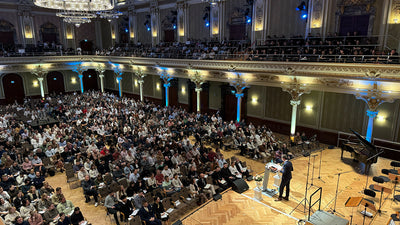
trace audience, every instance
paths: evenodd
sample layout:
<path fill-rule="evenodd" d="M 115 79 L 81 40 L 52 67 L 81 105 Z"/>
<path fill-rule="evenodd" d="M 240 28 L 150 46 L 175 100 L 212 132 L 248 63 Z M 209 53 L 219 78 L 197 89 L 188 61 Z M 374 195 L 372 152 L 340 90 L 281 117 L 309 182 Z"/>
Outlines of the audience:
<path fill-rule="evenodd" d="M 141 218 L 151 224 L 159 224 L 163 211 L 162 205 L 154 205 L 154 210 L 146 201 L 145 194 L 149 193 L 156 197 L 156 202 L 183 190 L 189 190 L 192 197 L 198 199 L 200 204 L 230 186 L 235 179 L 249 177 L 249 172 L 243 162 L 236 158 L 232 158 L 229 166 L 220 150 L 227 137 L 237 146 L 243 146 L 242 154 L 253 158 L 264 159 L 270 155 L 279 155 L 282 150 L 286 154 L 290 153 L 287 147 L 278 142 L 274 134 L 264 126 L 223 121 L 219 114 L 207 115 L 189 113 L 180 108 L 159 106 L 149 102 L 141 102 L 127 98 L 119 98 L 113 94 L 95 92 L 58 96 L 50 96 L 40 101 L 26 99 L 23 105 L 14 104 L 6 106 L 0 112 L 1 125 L 0 130 L 0 172 L 1 176 L 0 189 L 0 211 L 7 212 L 3 216 L 6 224 L 13 224 L 18 215 L 32 224 L 40 224 L 42 218 L 46 223 L 63 224 L 78 224 L 84 220 L 79 208 L 75 208 L 71 201 L 65 198 L 60 187 L 53 189 L 45 179 L 51 169 L 46 170 L 47 165 L 58 168 L 60 172 L 71 170 L 80 181 L 87 204 L 93 196 L 96 207 L 99 202 L 99 194 L 103 187 L 125 180 L 126 185 L 118 184 L 115 193 L 107 196 L 104 205 L 119 224 L 117 213 L 126 216 L 119 219 L 126 220 L 134 209 L 138 209 Z M 45 113 L 41 117 L 51 117 L 61 121 L 57 124 L 32 127 L 31 120 L 21 120 L 21 111 L 32 113 Z M 216 145 L 216 150 L 206 147 L 209 143 Z M 307 142 L 303 134 L 298 140 L 303 143 Z"/>

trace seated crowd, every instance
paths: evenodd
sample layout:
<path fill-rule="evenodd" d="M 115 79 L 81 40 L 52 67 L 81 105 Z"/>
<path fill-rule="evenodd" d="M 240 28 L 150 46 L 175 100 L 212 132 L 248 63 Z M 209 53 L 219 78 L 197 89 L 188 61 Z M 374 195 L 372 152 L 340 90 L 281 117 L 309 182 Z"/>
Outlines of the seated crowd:
<path fill-rule="evenodd" d="M 399 63 L 398 54 L 395 49 L 379 51 L 380 48 L 377 37 L 361 36 L 356 32 L 349 33 L 345 36 L 338 36 L 338 33 L 333 34 L 329 33 L 326 38 L 321 38 L 319 34 L 314 36 L 310 34 L 305 38 L 301 36 L 295 36 L 288 38 L 284 36 L 279 37 L 275 36 L 272 37 L 268 36 L 266 40 L 258 43 L 250 43 L 246 40 L 238 41 L 211 41 L 189 40 L 185 42 L 162 42 L 155 46 L 139 43 L 135 44 L 131 43 L 118 44 L 108 49 L 97 49 L 92 52 L 96 55 L 106 55 L 127 56 L 157 58 L 170 58 L 208 60 L 223 60 L 230 59 L 254 61 L 296 61 L 329 62 L 364 63 Z M 42 44 L 28 48 L 24 54 L 13 53 L 11 49 L 7 51 L 3 51 L 2 56 L 38 55 L 42 52 L 50 49 L 56 54 L 72 55 L 91 54 L 90 52 L 84 51 L 81 48 L 64 50 L 53 43 L 50 45 L 45 43 L 44 48 Z"/>
<path fill-rule="evenodd" d="M 226 160 L 220 150 L 224 147 L 239 149 L 242 155 L 247 155 L 255 159 L 273 158 L 279 163 L 283 154 L 291 155 L 288 148 L 277 140 L 274 134 L 264 126 L 256 127 L 252 124 L 224 122 L 217 112 L 213 115 L 189 113 L 180 108 L 158 106 L 149 102 L 141 102 L 127 98 L 119 98 L 112 94 L 95 92 L 88 92 L 81 95 L 77 94 L 49 97 L 32 105 L 32 100 L 27 100 L 24 105 L 10 105 L 4 108 L 0 120 L 0 153 L 1 157 L 0 172 L 0 212 L 6 224 L 79 224 L 85 220 L 79 209 L 66 199 L 59 187 L 54 190 L 44 178 L 49 175 L 54 175 L 55 169 L 61 171 L 72 171 L 79 180 L 88 204 L 93 196 L 96 207 L 103 197 L 108 214 L 112 214 L 118 225 L 120 220 L 127 220 L 135 209 L 140 217 L 149 224 L 160 224 L 162 220 L 168 222 L 168 217 L 163 216 L 166 209 L 160 202 L 176 193 L 188 192 L 189 196 L 201 204 L 232 185 L 233 180 L 250 176 L 246 163 L 235 157 Z M 17 121 L 16 113 L 7 112 L 28 110 L 32 112 L 44 109 L 48 116 L 56 118 L 61 123 L 52 125 L 33 127 L 27 122 Z M 215 144 L 215 150 L 206 146 Z M 112 191 L 108 188 L 112 186 L 117 186 Z M 106 188 L 110 191 L 103 195 Z"/>

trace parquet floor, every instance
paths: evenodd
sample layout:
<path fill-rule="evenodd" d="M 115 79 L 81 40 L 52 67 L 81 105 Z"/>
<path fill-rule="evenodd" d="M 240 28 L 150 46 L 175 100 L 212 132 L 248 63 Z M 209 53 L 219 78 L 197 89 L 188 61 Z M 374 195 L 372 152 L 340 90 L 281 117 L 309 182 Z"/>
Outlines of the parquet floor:
<path fill-rule="evenodd" d="M 212 202 L 194 212 L 182 222 L 187 225 L 211 224 L 215 225 L 224 224 L 261 224 L 270 225 L 297 224 L 297 219 L 305 219 L 308 211 L 303 212 L 304 209 L 302 205 L 293 210 L 304 197 L 307 175 L 308 156 L 292 160 L 294 168 L 291 191 L 290 201 L 275 202 L 273 198 L 263 195 L 263 201 L 255 201 L 253 189 L 257 186 L 254 181 L 248 182 L 250 189 L 241 195 L 231 190 L 223 194 L 222 200 Z M 361 206 L 355 209 L 343 207 L 348 197 L 365 196 L 360 192 L 365 188 L 367 176 L 360 173 L 363 164 L 353 162 L 349 153 L 344 154 L 344 160 L 340 160 L 340 149 L 327 149 L 322 152 L 321 180 L 317 180 L 319 170 L 320 152 L 314 153 L 315 157 L 313 186 L 308 189 L 308 196 L 318 188 L 323 187 L 321 209 L 327 211 L 334 207 L 335 192 L 337 183 L 337 173 L 349 172 L 341 175 L 340 179 L 336 211 L 349 220 L 353 211 L 353 224 L 362 225 Z M 106 225 L 113 224 L 107 216 L 103 206 L 94 207 L 93 203 L 85 204 L 81 188 L 70 190 L 63 173 L 47 179 L 53 187 L 62 187 L 67 199 L 71 200 L 75 205 L 80 207 L 84 215 L 92 224 Z M 400 209 L 400 205 L 393 202 L 388 195 L 384 193 L 382 210 L 387 211 L 375 216 L 371 219 L 366 217 L 366 224 L 386 225 L 391 214 Z M 381 175 L 381 169 L 390 168 L 390 160 L 383 158 L 379 158 L 377 163 L 372 165 L 368 180 L 368 185 L 374 183 L 371 177 Z M 264 173 L 264 164 L 260 162 L 238 156 L 246 160 L 254 171 L 253 175 Z M 238 155 L 238 151 L 224 151 L 225 158 Z M 368 198 L 375 201 L 375 206 L 379 207 L 379 193 L 375 198 Z M 311 180 L 313 162 L 313 157 L 311 157 L 310 176 Z M 385 183 L 384 187 L 393 188 L 393 183 Z M 271 176 L 270 185 L 273 182 Z"/>

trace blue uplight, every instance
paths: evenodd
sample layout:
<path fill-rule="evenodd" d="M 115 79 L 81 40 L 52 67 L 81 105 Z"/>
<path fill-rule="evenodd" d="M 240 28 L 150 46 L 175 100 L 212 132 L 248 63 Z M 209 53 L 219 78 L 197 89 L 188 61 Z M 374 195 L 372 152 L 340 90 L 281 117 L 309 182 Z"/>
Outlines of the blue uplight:
<path fill-rule="evenodd" d="M 174 29 L 176 29 L 176 25 L 174 23 L 173 28 Z"/>
<path fill-rule="evenodd" d="M 150 31 L 152 29 L 149 27 L 147 27 L 147 31 Z"/>
<path fill-rule="evenodd" d="M 309 15 L 305 12 L 302 12 L 301 17 L 302 19 L 306 19 L 308 16 Z"/>
<path fill-rule="evenodd" d="M 125 32 L 128 33 L 130 31 L 126 28 L 125 27 Z"/>
<path fill-rule="evenodd" d="M 247 24 L 251 23 L 251 17 L 250 16 L 246 16 L 246 23 L 249 23 Z"/>
<path fill-rule="evenodd" d="M 210 25 L 209 21 L 208 23 L 207 21 L 205 24 L 206 27 L 209 27 Z"/>

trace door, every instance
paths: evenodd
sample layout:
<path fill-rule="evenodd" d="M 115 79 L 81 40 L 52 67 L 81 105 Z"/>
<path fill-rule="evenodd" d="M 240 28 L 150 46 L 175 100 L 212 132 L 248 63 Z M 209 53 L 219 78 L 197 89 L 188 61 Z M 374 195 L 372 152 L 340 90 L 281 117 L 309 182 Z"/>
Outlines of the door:
<path fill-rule="evenodd" d="M 357 34 L 363 36 L 369 35 L 368 34 L 369 21 L 370 15 L 359 15 L 355 16 L 341 16 L 340 19 L 340 36 L 347 36 L 347 33 L 350 33 L 350 35 L 353 35 L 354 31 L 355 32 L 359 33 Z"/>
<path fill-rule="evenodd" d="M 49 72 L 47 76 L 47 86 L 48 92 L 50 95 L 57 94 L 63 94 L 65 93 L 65 89 L 63 76 L 61 72 L 55 71 L 51 71 L 53 72 Z"/>
<path fill-rule="evenodd" d="M 84 89 L 85 91 L 92 90 L 99 90 L 98 86 L 97 75 L 96 71 L 92 69 L 86 70 L 88 71 L 83 72 L 83 83 Z"/>
<path fill-rule="evenodd" d="M 19 103 L 23 103 L 23 101 L 25 97 L 24 87 L 22 77 L 16 74 L 6 74 L 2 79 L 5 97 L 5 99 L 7 104 L 11 104 L 15 102 L 16 101 Z"/>
<path fill-rule="evenodd" d="M 175 40 L 175 30 L 164 30 L 164 42 L 174 42 Z"/>

